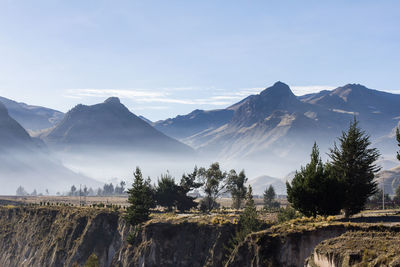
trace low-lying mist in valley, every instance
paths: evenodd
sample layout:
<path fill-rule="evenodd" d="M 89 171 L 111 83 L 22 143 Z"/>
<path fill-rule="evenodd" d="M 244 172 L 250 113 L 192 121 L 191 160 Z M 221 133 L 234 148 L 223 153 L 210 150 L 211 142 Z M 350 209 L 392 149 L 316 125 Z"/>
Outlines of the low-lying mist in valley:
<path fill-rule="evenodd" d="M 36 189 L 38 193 L 45 193 L 47 189 L 50 194 L 55 195 L 58 191 L 62 194 L 68 192 L 72 185 L 79 187 L 79 185 L 90 187 L 94 189 L 101 188 L 104 183 L 123 181 L 130 187 L 133 177 L 133 173 L 136 167 L 140 167 L 145 177 L 150 177 L 154 184 L 161 175 L 168 171 L 178 182 L 183 173 L 190 173 L 195 166 L 200 167 L 207 167 L 214 162 L 219 162 L 223 171 L 234 169 L 237 171 L 244 170 L 251 184 L 255 187 L 255 194 L 261 195 L 264 189 L 270 184 L 274 184 L 278 194 L 286 194 L 284 183 L 292 176 L 294 171 L 299 169 L 307 163 L 311 149 L 299 149 L 306 145 L 299 145 L 298 149 L 294 148 L 295 154 L 286 154 L 279 156 L 275 154 L 258 155 L 258 157 L 250 159 L 235 159 L 223 158 L 214 155 L 196 152 L 191 154 L 167 153 L 152 153 L 145 151 L 128 152 L 123 149 L 94 147 L 72 151 L 33 151 L 29 153 L 18 151 L 8 151 L 7 155 L 3 153 L 0 156 L 1 166 L 0 175 L 2 183 L 0 194 L 5 195 L 14 195 L 18 187 L 22 186 L 29 193 Z M 381 157 L 379 164 L 385 169 L 389 169 L 398 165 L 394 157 L 387 156 Z M 321 148 L 321 155 L 324 161 L 328 160 L 329 147 L 333 147 L 333 140 L 332 145 L 324 144 Z"/>

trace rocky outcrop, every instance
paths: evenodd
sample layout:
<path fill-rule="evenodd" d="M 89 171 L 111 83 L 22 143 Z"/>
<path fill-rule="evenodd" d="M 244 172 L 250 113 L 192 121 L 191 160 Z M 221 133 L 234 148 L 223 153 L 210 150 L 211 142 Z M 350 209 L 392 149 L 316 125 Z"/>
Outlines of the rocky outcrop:
<path fill-rule="evenodd" d="M 235 249 L 228 262 L 227 266 L 246 266 L 250 267 L 263 266 L 301 266 L 312 252 L 316 245 L 318 245 L 321 241 L 338 236 L 346 232 L 346 227 L 343 225 L 333 225 L 314 229 L 290 232 L 276 232 L 273 230 L 269 230 L 256 233 L 249 235 L 246 240 Z"/>
<path fill-rule="evenodd" d="M 137 237 L 134 246 L 126 246 L 121 249 L 114 259 L 112 266 L 169 266 L 180 267 L 191 266 L 195 267 L 208 266 L 222 266 L 226 256 L 226 246 L 232 235 L 233 227 L 228 225 L 223 226 L 189 223 L 172 224 L 168 223 L 152 223 L 146 225 L 141 233 Z"/>
<path fill-rule="evenodd" d="M 365 230 L 355 231 L 349 231 L 342 235 L 335 238 L 326 240 L 319 244 L 314 250 L 313 254 L 306 261 L 307 267 L 329 267 L 352 266 L 400 266 L 400 257 L 398 254 L 400 243 L 399 227 L 380 227 L 378 228 L 369 228 L 366 232 Z"/>
<path fill-rule="evenodd" d="M 120 227 L 124 228 L 124 224 L 120 219 L 117 213 L 96 210 L 69 208 L 42 208 L 19 207 L 15 208 L 1 208 L 0 211 L 0 266 L 72 266 L 75 262 L 79 265 L 83 265 L 91 254 L 95 253 L 101 263 L 101 266 L 108 266 L 112 259 L 116 250 L 120 248 L 123 240 L 123 235 Z"/>
<path fill-rule="evenodd" d="M 400 227 L 395 225 L 369 224 L 334 223 L 324 223 L 314 226 L 314 224 L 302 225 L 295 225 L 289 222 L 288 224 L 272 228 L 268 230 L 252 234 L 247 237 L 245 241 L 238 246 L 230 257 L 226 266 L 236 267 L 243 266 L 255 267 L 262 266 L 297 266 L 320 267 L 365 266 L 400 266 L 400 258 L 398 255 L 398 249 L 400 246 Z"/>
<path fill-rule="evenodd" d="M 233 229 L 231 224 L 218 225 L 189 222 L 172 223 L 149 221 L 134 238 L 133 246 L 127 243 L 127 238 L 132 229 L 125 222 L 120 213 L 104 209 L 61 207 L 23 207 L 0 208 L 0 266 L 83 266 L 93 253 L 97 256 L 100 266 L 221 266 L 225 259 L 225 246 L 231 237 Z"/>
<path fill-rule="evenodd" d="M 90 256 L 95 254 L 101 267 L 115 266 L 119 267 L 144 266 L 149 267 L 164 266 L 223 267 L 300 266 L 316 267 L 329 266 L 335 267 L 365 264 L 369 266 L 400 266 L 398 251 L 400 244 L 400 226 L 379 224 L 330 222 L 326 221 L 314 222 L 291 221 L 250 235 L 234 249 L 230 256 L 227 248 L 236 227 L 230 223 L 212 223 L 197 215 L 189 217 L 179 216 L 163 219 L 163 215 L 151 220 L 132 236 L 132 244 L 128 244 L 127 239 L 133 231 L 125 222 L 120 212 L 104 209 L 51 206 L 44 207 L 32 206 L 0 207 L 0 266 L 84 266 Z"/>

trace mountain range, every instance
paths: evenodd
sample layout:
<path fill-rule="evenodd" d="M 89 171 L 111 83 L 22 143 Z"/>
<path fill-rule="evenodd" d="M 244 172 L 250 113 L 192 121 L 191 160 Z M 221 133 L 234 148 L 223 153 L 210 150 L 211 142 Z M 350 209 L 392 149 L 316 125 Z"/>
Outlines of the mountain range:
<path fill-rule="evenodd" d="M 154 122 L 132 113 L 122 104 L 118 98 L 112 97 L 101 103 L 89 106 L 79 104 L 65 114 L 49 109 L 32 106 L 1 98 L 10 109 L 10 116 L 4 116 L 7 107 L 2 106 L 3 118 L 0 135 L 0 142 L 12 146 L 41 147 L 50 151 L 75 153 L 75 162 L 81 163 L 83 158 L 81 152 L 93 159 L 88 163 L 80 164 L 75 170 L 92 165 L 103 170 L 108 166 L 111 174 L 126 160 L 124 168 L 133 168 L 132 164 L 145 164 L 140 161 L 145 153 L 150 157 L 146 168 L 155 169 L 166 161 L 182 166 L 183 160 L 175 160 L 167 155 L 180 155 L 193 166 L 200 161 L 208 163 L 214 161 L 225 162 L 227 166 L 246 169 L 250 177 L 256 177 L 252 181 L 256 186 L 261 180 L 275 181 L 259 178 L 266 174 L 281 177 L 307 163 L 313 142 L 317 142 L 324 158 L 336 139 L 355 117 L 360 121 L 360 126 L 370 135 L 373 143 L 387 159 L 394 157 L 397 148 L 394 133 L 400 121 L 400 95 L 370 89 L 358 84 L 348 84 L 332 90 L 299 96 L 295 96 L 288 85 L 282 82 L 277 82 L 258 94 L 251 95 L 225 109 L 209 110 L 194 110 L 188 114 Z M 42 131 L 33 139 L 20 125 L 28 129 Z M 101 155 L 108 155 L 106 160 L 100 160 Z"/>
<path fill-rule="evenodd" d="M 308 154 L 313 142 L 316 141 L 324 151 L 331 147 L 336 137 L 348 127 L 350 121 L 356 116 L 362 128 L 376 141 L 386 137 L 393 131 L 400 119 L 400 95 L 393 94 L 370 89 L 358 84 L 348 84 L 331 91 L 327 91 L 296 97 L 287 85 L 281 82 L 277 82 L 272 86 L 265 89 L 259 94 L 249 96 L 241 101 L 225 109 L 207 111 L 197 110 L 186 115 L 153 123 L 156 128 L 201 151 L 212 151 L 220 157 L 247 159 L 256 159 L 260 157 L 295 159 Z M 394 148 L 383 152 L 393 153 Z"/>
<path fill-rule="evenodd" d="M 65 114 L 65 117 L 54 127 L 45 132 L 40 135 L 41 139 L 47 144 L 54 148 L 67 150 L 97 149 L 103 148 L 110 149 L 115 149 L 121 151 L 141 151 L 163 153 L 194 153 L 191 148 L 160 132 L 154 128 L 149 124 L 131 112 L 116 97 L 112 97 L 99 104 L 88 106 L 80 104 L 75 107 Z"/>

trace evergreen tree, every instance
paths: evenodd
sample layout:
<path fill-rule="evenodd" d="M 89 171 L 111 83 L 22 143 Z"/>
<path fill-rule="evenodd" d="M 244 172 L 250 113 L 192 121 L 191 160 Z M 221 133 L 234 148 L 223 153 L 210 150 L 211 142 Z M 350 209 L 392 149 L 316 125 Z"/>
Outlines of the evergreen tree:
<path fill-rule="evenodd" d="M 226 172 L 222 172 L 218 163 L 217 162 L 210 165 L 209 169 L 200 168 L 198 171 L 200 176 L 203 181 L 203 189 L 206 195 L 202 200 L 200 204 L 201 204 L 202 210 L 209 211 L 213 209 L 218 207 L 216 200 L 226 187 L 225 179 L 227 175 Z"/>
<path fill-rule="evenodd" d="M 245 184 L 248 180 L 243 169 L 238 175 L 235 170 L 231 170 L 228 175 L 227 180 L 227 188 L 230 193 L 231 193 L 232 201 L 232 208 L 236 209 L 240 208 L 244 199 L 245 199 L 247 190 Z"/>
<path fill-rule="evenodd" d="M 74 196 L 76 193 L 77 187 L 76 189 L 75 185 L 72 185 L 71 188 L 69 195 L 72 196 Z"/>
<path fill-rule="evenodd" d="M 115 190 L 115 194 L 119 195 L 123 195 L 125 190 L 125 185 L 126 185 L 124 181 L 121 181 L 119 185 L 116 185 L 114 192 Z"/>
<path fill-rule="evenodd" d="M 31 194 L 31 196 L 37 196 L 37 191 L 35 188 L 34 190 Z"/>
<path fill-rule="evenodd" d="M 153 191 L 150 183 L 150 179 L 145 180 L 143 179 L 141 171 L 139 167 L 137 167 L 134 176 L 134 181 L 131 188 L 128 191 L 128 201 L 130 205 L 127 209 L 127 213 L 126 218 L 128 222 L 132 225 L 138 225 L 148 220 L 150 213 L 150 209 L 154 207 L 155 203 L 153 199 Z"/>
<path fill-rule="evenodd" d="M 273 186 L 271 184 L 269 187 L 265 189 L 263 196 L 264 204 L 264 209 L 279 208 L 280 206 L 279 202 L 275 201 L 276 197 L 276 194 Z"/>
<path fill-rule="evenodd" d="M 197 167 L 195 167 L 192 173 L 187 174 L 183 174 L 180 183 L 179 190 L 179 194 L 177 204 L 177 209 L 183 212 L 190 209 L 195 207 L 199 204 L 193 200 L 195 200 L 195 198 L 187 195 L 189 192 L 195 189 L 199 188 L 204 184 L 200 182 L 196 182 L 197 179 L 198 181 L 198 171 Z"/>
<path fill-rule="evenodd" d="M 368 135 L 358 127 L 358 121 L 354 118 L 347 132 L 342 132 L 342 136 L 338 138 L 340 145 L 338 146 L 334 143 L 334 148 L 330 150 L 331 166 L 332 173 L 342 183 L 344 192 L 343 206 L 346 217 L 360 212 L 363 208 L 368 198 L 375 193 L 377 189 L 377 185 L 374 181 L 374 175 L 381 169 L 374 164 L 379 157 L 380 154 L 376 148 L 369 148 L 371 143 Z"/>
<path fill-rule="evenodd" d="M 155 191 L 155 199 L 157 204 L 161 206 L 166 207 L 170 212 L 174 206 L 176 206 L 178 200 L 179 194 L 179 189 L 178 184 L 177 186 L 173 177 L 168 173 L 164 175 L 161 175 L 161 177 L 158 181 L 158 184 Z"/>
<path fill-rule="evenodd" d="M 323 216 L 330 215 L 338 215 L 343 207 L 344 195 L 344 191 L 342 182 L 334 174 L 331 163 L 326 163 L 324 166 L 325 175 L 322 177 L 324 178 L 319 189 L 320 194 L 318 204 L 318 214 Z"/>
<path fill-rule="evenodd" d="M 21 186 L 19 186 L 16 191 L 16 195 L 19 196 L 25 196 L 30 194 Z"/>
<path fill-rule="evenodd" d="M 305 167 L 301 167 L 300 171 L 296 173 L 294 178 L 291 183 L 286 182 L 287 190 L 288 200 L 295 209 L 307 216 L 326 215 L 336 214 L 340 212 L 341 206 L 341 187 L 340 183 L 330 172 L 331 168 L 324 166 L 319 155 L 319 150 L 315 142 L 311 154 L 311 161 Z"/>
<path fill-rule="evenodd" d="M 115 190 L 113 185 L 112 183 L 108 184 L 106 184 L 108 183 L 104 184 L 102 193 L 105 195 L 112 195 L 114 194 L 114 190 Z"/>
<path fill-rule="evenodd" d="M 252 232 L 254 232 L 260 230 L 262 224 L 258 218 L 258 214 L 252 193 L 252 187 L 249 185 L 246 195 L 246 200 L 245 207 L 242 214 L 240 216 L 238 224 L 239 230 L 236 237 L 237 241 L 245 240 L 244 239 L 245 237 Z"/>

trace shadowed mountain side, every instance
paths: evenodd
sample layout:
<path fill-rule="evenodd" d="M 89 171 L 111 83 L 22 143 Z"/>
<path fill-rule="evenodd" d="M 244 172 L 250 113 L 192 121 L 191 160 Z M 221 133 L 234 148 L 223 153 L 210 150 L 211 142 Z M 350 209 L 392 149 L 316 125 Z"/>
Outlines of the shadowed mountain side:
<path fill-rule="evenodd" d="M 8 111 L 4 105 L 0 102 L 0 148 L 4 150 L 9 148 L 18 149 L 26 149 L 30 148 L 31 149 L 36 145 L 29 135 L 25 130 L 19 123 L 9 116 Z"/>
<path fill-rule="evenodd" d="M 90 106 L 82 105 L 78 105 L 68 112 L 60 123 L 56 127 L 41 135 L 41 138 L 50 146 L 58 150 L 70 150 L 75 151 L 97 149 L 103 148 L 108 149 L 113 149 L 117 148 L 123 151 L 133 151 L 137 152 L 143 150 L 147 152 L 153 152 L 169 154 L 178 153 L 187 153 L 192 154 L 193 150 L 189 147 L 169 137 L 155 129 L 150 125 L 129 111 L 125 106 L 121 104 L 118 98 L 113 97 L 108 99 L 103 103 Z"/>
<path fill-rule="evenodd" d="M 25 189 L 30 190 L 36 189 L 43 193 L 45 189 L 54 190 L 67 190 L 73 184 L 84 184 L 92 186 L 101 186 L 99 182 L 77 174 L 67 169 L 45 152 L 38 142 L 31 138 L 27 132 L 12 118 L 8 114 L 7 110 L 4 105 L 0 103 L 0 182 L 2 185 L 0 189 L 0 194 L 14 194 L 18 186 L 22 185 Z"/>
<path fill-rule="evenodd" d="M 19 103 L 15 101 L 2 97 L 0 97 L 0 101 L 4 104 L 8 111 L 11 117 L 14 119 L 26 129 L 34 131 L 38 131 L 44 129 L 52 127 L 62 120 L 64 115 L 62 112 L 44 107 L 28 105 L 24 103 Z"/>

